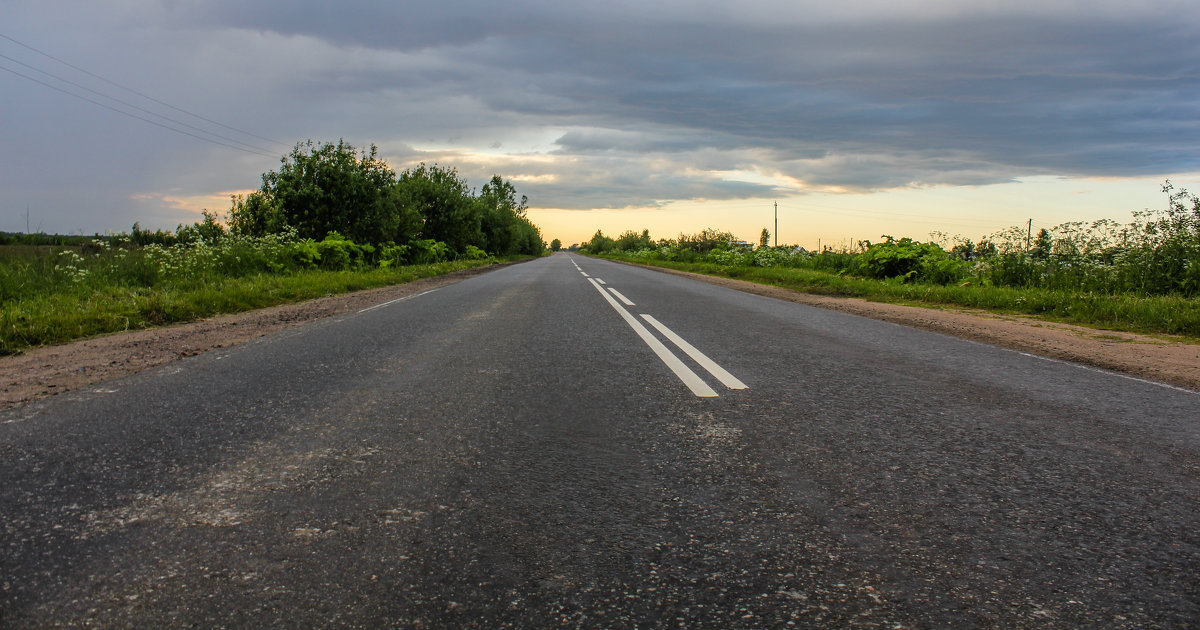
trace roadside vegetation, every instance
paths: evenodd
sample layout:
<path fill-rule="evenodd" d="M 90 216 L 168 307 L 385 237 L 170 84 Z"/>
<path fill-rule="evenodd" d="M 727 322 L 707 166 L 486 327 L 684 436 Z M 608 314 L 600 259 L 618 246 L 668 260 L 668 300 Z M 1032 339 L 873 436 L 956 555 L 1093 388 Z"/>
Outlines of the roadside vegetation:
<path fill-rule="evenodd" d="M 882 301 L 962 306 L 1029 315 L 1097 327 L 1151 333 L 1168 333 L 1200 338 L 1200 198 L 1166 183 L 1163 188 L 1168 200 L 1166 209 L 1135 213 L 1131 222 L 1124 224 L 1109 220 L 1067 223 L 1032 235 L 1018 226 L 975 241 L 936 234 L 927 242 L 883 236 L 880 242 L 863 241 L 853 247 L 812 253 L 794 246 L 768 247 L 768 232 L 764 229 L 757 246 L 738 243 L 730 233 L 710 229 L 672 239 L 653 240 L 647 232 L 628 231 L 613 239 L 598 232 L 580 248 L 583 253 L 682 270 L 753 281 L 818 294 L 860 297 Z"/>
<path fill-rule="evenodd" d="M 375 146 L 360 153 L 348 144 L 313 144 L 299 143 L 277 171 L 265 173 L 261 190 L 233 199 L 227 220 L 206 210 L 201 221 L 172 230 L 142 230 L 137 224 L 127 233 L 91 237 L 0 233 L 0 355 L 104 333 L 149 327 L 344 292 L 399 283 L 546 252 L 539 230 L 525 216 L 527 200 L 499 175 L 494 177 L 476 194 L 452 168 L 422 165 L 397 174 L 378 158 Z"/>

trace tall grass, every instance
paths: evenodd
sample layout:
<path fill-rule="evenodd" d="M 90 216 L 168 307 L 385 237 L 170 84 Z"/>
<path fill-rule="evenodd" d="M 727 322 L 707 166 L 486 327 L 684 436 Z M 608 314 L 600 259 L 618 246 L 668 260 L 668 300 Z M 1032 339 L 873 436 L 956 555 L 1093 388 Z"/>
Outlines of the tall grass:
<path fill-rule="evenodd" d="M 488 256 L 452 261 L 432 260 L 423 264 L 410 264 L 376 255 L 374 249 L 351 243 L 335 235 L 321 242 L 300 240 L 286 234 L 256 238 L 226 237 L 213 242 L 202 239 L 165 246 L 153 243 L 138 247 L 122 236 L 93 240 L 77 247 L 0 247 L 0 354 L 11 354 L 28 348 L 100 334 L 167 324 L 349 291 L 395 284 L 495 262 Z"/>
<path fill-rule="evenodd" d="M 1035 239 L 1029 231 L 1014 227 L 975 242 L 959 237 L 952 242 L 936 232 L 930 243 L 884 236 L 882 242 L 860 242 L 851 250 L 811 253 L 795 247 L 754 247 L 735 243 L 732 235 L 712 229 L 675 240 L 651 241 L 649 234 L 629 231 L 614 240 L 598 232 L 584 247 L 584 252 L 667 267 L 767 283 L 817 293 L 959 305 L 1030 314 L 1083 324 L 1147 332 L 1180 334 L 1200 338 L 1200 198 L 1167 182 L 1162 188 L 1168 202 L 1165 210 L 1140 212 L 1127 225 L 1108 220 L 1066 223 L 1040 232 Z"/>

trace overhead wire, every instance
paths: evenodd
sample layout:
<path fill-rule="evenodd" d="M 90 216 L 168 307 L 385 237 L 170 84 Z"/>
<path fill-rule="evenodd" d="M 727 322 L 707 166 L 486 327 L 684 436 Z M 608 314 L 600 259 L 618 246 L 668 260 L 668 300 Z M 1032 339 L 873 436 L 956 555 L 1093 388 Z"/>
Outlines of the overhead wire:
<path fill-rule="evenodd" d="M 0 57 L 87 92 L 167 121 L 173 124 L 193 130 L 204 135 L 198 135 L 130 112 L 92 99 L 85 96 L 27 75 L 11 68 L 0 66 L 2 70 L 117 113 L 172 131 L 207 142 L 248 153 L 270 157 L 278 157 L 271 150 L 217 133 L 150 110 L 87 87 L 0 53 Z M 176 106 L 114 81 L 27 44 L 0 32 L 0 38 L 27 49 L 93 78 L 162 106 L 216 126 L 283 147 L 289 146 L 273 139 L 228 125 Z"/>
<path fill-rule="evenodd" d="M 116 82 L 52 55 L 0 32 L 0 37 L 11 42 L 106 83 L 171 109 L 226 129 L 275 144 L 284 147 L 291 146 L 285 143 L 219 122 L 160 100 L 137 90 Z"/>
<path fill-rule="evenodd" d="M 195 131 L 212 136 L 219 139 L 238 144 L 257 151 L 269 153 L 269 149 L 261 147 L 219 134 L 210 131 L 150 110 L 129 102 L 108 95 L 83 85 L 56 75 L 21 61 L 0 53 L 0 58 L 4 59 L 64 83 L 109 100 Z"/>
<path fill-rule="evenodd" d="M 265 157 L 276 157 L 275 155 L 262 151 L 250 149 L 191 133 L 129 112 L 89 98 L 6 67 L 0 65 L 0 69 L 39 84 L 112 111 L 174 132 L 200 140 L 232 149 Z"/>

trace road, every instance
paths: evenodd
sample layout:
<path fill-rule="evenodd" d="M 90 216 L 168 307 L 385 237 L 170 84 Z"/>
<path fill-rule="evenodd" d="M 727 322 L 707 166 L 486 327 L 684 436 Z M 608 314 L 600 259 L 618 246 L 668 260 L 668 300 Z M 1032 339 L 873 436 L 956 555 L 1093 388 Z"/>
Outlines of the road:
<path fill-rule="evenodd" d="M 0 627 L 786 627 L 1196 627 L 1200 618 L 1200 394 L 891 324 L 751 295 L 652 271 L 563 253 L 505 268 L 439 289 L 0 413 Z"/>

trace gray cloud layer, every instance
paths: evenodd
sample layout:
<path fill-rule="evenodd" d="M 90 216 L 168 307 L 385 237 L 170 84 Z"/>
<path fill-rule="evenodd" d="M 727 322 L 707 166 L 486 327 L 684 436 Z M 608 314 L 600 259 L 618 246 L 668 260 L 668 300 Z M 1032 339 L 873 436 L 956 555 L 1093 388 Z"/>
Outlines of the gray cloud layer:
<path fill-rule="evenodd" d="M 786 193 L 780 186 L 859 190 L 938 184 L 988 184 L 1031 175 L 1140 176 L 1200 169 L 1200 28 L 1186 3 L 1165 2 L 1126 9 L 1125 3 L 1041 2 L 996 8 L 992 3 L 916 2 L 829 7 L 812 3 L 603 3 L 581 9 L 562 2 L 344 3 L 219 1 L 102 3 L 72 22 L 35 3 L 16 1 L 0 32 L 43 46 L 173 102 L 187 102 L 217 119 L 291 142 L 303 138 L 376 142 L 389 156 L 413 160 L 442 158 L 476 178 L 495 172 L 526 177 L 520 187 L 538 206 L 584 208 L 648 205 L 676 199 L 756 197 Z M 127 147 L 133 162 L 115 158 L 97 169 L 126 169 L 110 176 L 126 188 L 171 179 L 186 191 L 216 185 L 236 167 L 272 168 L 268 163 L 151 129 L 111 132 L 114 117 L 47 92 L 5 105 L 5 133 L 30 147 L 63 127 L 61 117 L 88 119 L 90 142 Z M 4 187 L 39 189 L 38 176 L 18 182 L 4 174 Z M 36 91 L 13 76 L 0 76 L 0 88 Z M 179 154 L 178 160 L 153 157 L 157 146 Z M 729 172 L 758 172 L 762 178 L 738 178 Z M 22 52 L 0 40 L 0 54 Z"/>

